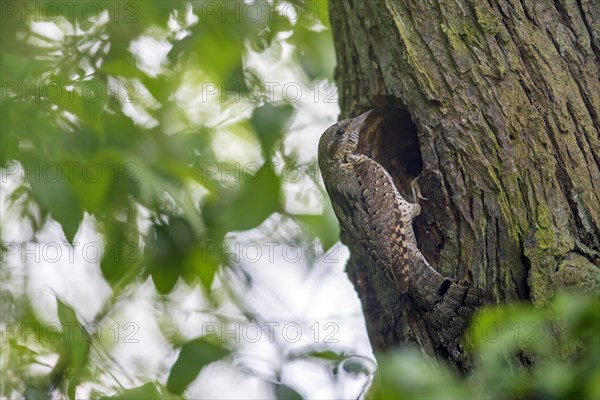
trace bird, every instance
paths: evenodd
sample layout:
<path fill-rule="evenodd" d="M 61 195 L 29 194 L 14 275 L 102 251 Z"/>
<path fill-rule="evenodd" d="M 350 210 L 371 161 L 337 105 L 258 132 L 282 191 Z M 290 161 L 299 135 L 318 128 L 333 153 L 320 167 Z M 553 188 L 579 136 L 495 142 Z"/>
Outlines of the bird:
<path fill-rule="evenodd" d="M 342 120 L 327 128 L 320 138 L 318 149 L 318 161 L 325 188 L 331 200 L 333 209 L 347 241 L 360 245 L 374 261 L 376 266 L 389 271 L 400 293 L 406 293 L 409 286 L 409 271 L 410 265 L 409 252 L 413 246 L 416 250 L 417 243 L 412 226 L 413 219 L 422 211 L 417 199 L 422 198 L 417 183 L 413 181 L 413 194 L 417 203 L 410 203 L 403 198 L 397 189 L 390 175 L 382 165 L 365 155 L 357 151 L 360 131 L 366 124 L 371 110 L 355 118 Z"/>

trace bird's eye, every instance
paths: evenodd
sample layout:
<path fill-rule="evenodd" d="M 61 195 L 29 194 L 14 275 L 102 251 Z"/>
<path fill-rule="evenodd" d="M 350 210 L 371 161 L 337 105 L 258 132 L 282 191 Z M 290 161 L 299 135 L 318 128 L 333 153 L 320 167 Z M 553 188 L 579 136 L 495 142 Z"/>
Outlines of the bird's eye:
<path fill-rule="evenodd" d="M 336 132 L 336 134 L 341 136 L 342 135 L 346 132 L 343 129 L 339 128 Z"/>

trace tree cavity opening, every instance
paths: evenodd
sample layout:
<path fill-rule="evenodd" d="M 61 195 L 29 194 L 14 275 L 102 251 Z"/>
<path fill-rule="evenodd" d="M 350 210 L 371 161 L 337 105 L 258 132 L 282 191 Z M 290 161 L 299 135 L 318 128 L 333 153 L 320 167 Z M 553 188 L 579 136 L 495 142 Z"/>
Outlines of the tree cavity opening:
<path fill-rule="evenodd" d="M 418 130 L 410 115 L 405 109 L 397 107 L 382 107 L 373 110 L 366 121 L 365 128 L 361 131 L 358 146 L 358 152 L 368 156 L 382 165 L 392 177 L 396 186 L 403 194 L 410 193 L 410 183 L 422 172 L 423 164 L 418 137 Z"/>

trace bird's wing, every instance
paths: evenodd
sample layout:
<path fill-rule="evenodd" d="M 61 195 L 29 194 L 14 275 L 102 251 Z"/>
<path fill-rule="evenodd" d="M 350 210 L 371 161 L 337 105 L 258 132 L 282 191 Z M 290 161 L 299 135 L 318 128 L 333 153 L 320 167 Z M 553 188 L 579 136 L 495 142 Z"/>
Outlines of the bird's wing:
<path fill-rule="evenodd" d="M 409 267 L 408 256 L 408 245 L 406 235 L 406 218 L 403 218 L 403 212 L 409 211 L 398 202 L 401 198 L 393 183 L 392 179 L 383 166 L 368 157 L 362 155 L 356 157 L 353 162 L 360 184 L 369 219 L 367 234 L 370 240 L 371 247 L 374 257 L 386 263 L 392 274 L 399 290 L 404 294 L 408 288 Z"/>

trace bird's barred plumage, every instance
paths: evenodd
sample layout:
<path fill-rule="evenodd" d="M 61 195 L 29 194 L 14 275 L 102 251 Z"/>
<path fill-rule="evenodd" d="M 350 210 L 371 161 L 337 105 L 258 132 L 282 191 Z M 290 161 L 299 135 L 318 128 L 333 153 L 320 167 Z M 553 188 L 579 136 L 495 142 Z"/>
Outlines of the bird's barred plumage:
<path fill-rule="evenodd" d="M 461 355 L 463 350 L 461 339 L 475 310 L 490 297 L 486 290 L 456 283 L 451 278 L 444 276 L 431 266 L 417 247 L 412 225 L 413 218 L 420 213 L 420 205 L 408 203 L 399 193 L 385 168 L 370 158 L 358 152 L 358 134 L 372 128 L 366 113 L 353 119 L 341 121 L 326 130 L 319 142 L 319 167 L 334 210 L 341 227 L 341 239 L 351 250 L 348 272 L 356 287 L 370 325 L 376 327 L 387 336 L 415 339 L 422 328 L 422 323 L 428 324 L 427 332 L 439 332 L 439 345 L 448 354 Z M 402 296 L 398 298 L 389 295 L 394 288 L 389 285 L 385 276 L 391 273 L 399 292 L 408 292 L 409 297 Z M 417 325 L 417 330 L 407 335 L 406 329 Z M 381 116 L 376 114 L 372 123 L 374 127 Z M 407 309 L 406 315 L 402 309 L 405 305 Z"/>
<path fill-rule="evenodd" d="M 399 290 L 404 293 L 408 290 L 409 276 L 409 260 L 408 247 L 412 244 L 416 244 L 414 233 L 412 227 L 412 220 L 419 208 L 415 205 L 407 202 L 399 193 L 395 186 L 391 177 L 380 164 L 364 155 L 353 156 L 353 165 L 364 196 L 367 212 L 372 218 L 371 229 L 380 234 L 387 235 L 389 243 L 390 271 Z"/>
<path fill-rule="evenodd" d="M 420 212 L 420 206 L 408 203 L 398 192 L 389 173 L 378 163 L 365 155 L 357 153 L 358 127 L 364 122 L 366 114 L 353 120 L 344 120 L 332 126 L 323 134 L 319 146 L 319 165 L 323 174 L 326 188 L 332 200 L 333 207 L 342 229 L 352 241 L 359 243 L 382 270 L 389 269 L 400 292 L 406 292 L 409 284 L 409 246 L 417 246 L 412 226 L 413 217 Z"/>

